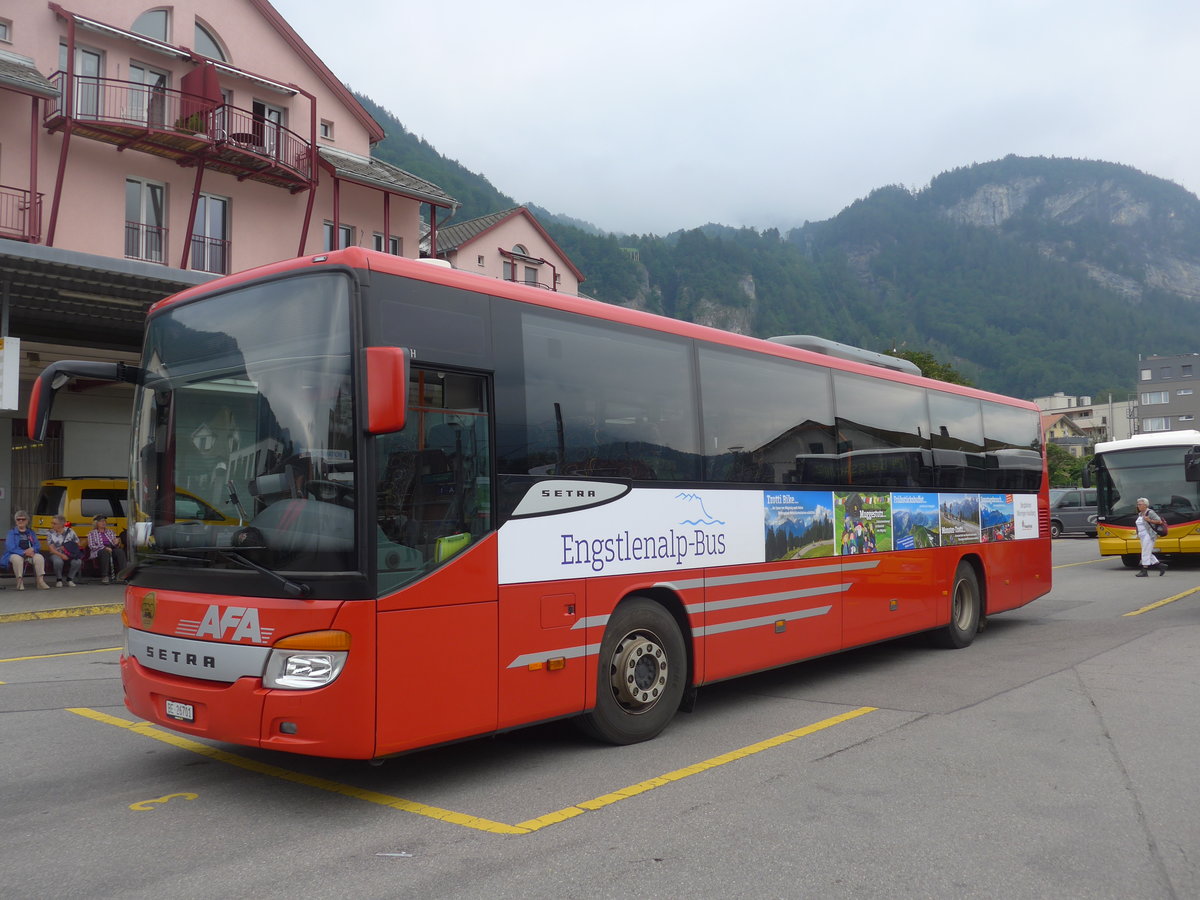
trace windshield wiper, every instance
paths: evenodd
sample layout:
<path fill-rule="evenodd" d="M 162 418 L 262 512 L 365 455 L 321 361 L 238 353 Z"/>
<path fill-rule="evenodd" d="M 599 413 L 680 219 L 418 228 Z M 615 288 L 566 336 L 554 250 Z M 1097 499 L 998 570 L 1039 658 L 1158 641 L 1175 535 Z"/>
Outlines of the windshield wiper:
<path fill-rule="evenodd" d="M 311 588 L 308 584 L 294 582 L 279 573 L 253 562 L 238 553 L 230 551 L 226 548 L 210 548 L 221 557 L 247 568 L 254 570 L 271 578 L 279 583 L 290 596 L 302 598 L 311 595 Z"/>

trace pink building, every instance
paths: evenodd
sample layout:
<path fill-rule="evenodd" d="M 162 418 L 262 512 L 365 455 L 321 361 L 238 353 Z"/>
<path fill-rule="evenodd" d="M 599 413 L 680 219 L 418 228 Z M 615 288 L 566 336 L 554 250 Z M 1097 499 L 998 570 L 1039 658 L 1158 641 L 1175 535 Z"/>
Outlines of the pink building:
<path fill-rule="evenodd" d="M 21 405 L 31 376 L 55 358 L 136 359 L 148 304 L 183 287 L 264 263 L 353 244 L 416 258 L 423 231 L 436 248 L 439 222 L 458 205 L 438 187 L 369 155 L 384 131 L 266 0 L 179 0 L 165 7 L 142 0 L 23 0 L 0 8 L 0 336 L 20 339 Z M 0 437 L 0 507 L 29 504 L 40 479 L 59 474 L 118 474 L 127 470 L 129 394 L 114 388 L 77 391 L 55 414 L 62 416 L 46 446 L 26 446 L 21 411 L 10 409 L 14 450 Z"/>
<path fill-rule="evenodd" d="M 456 268 L 510 281 L 520 281 L 571 294 L 578 294 L 583 275 L 525 207 L 518 207 L 447 226 L 437 233 L 437 256 L 448 261 Z"/>

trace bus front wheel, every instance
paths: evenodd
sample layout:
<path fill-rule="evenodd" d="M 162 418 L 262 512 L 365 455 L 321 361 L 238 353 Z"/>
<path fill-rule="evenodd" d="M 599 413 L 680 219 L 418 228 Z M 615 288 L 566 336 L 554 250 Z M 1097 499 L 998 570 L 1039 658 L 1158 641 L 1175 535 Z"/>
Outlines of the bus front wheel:
<path fill-rule="evenodd" d="M 948 625 L 930 634 L 934 646 L 949 649 L 961 649 L 970 645 L 979 629 L 982 612 L 982 600 L 977 577 L 974 569 L 968 562 L 960 562 L 955 574 L 951 600 L 950 621 Z"/>
<path fill-rule="evenodd" d="M 674 717 L 683 696 L 687 670 L 687 651 L 678 623 L 665 608 L 647 597 L 635 596 L 621 603 L 610 619 L 601 645 L 595 708 L 579 720 L 580 727 L 593 737 L 614 744 L 630 744 L 648 740 L 658 735 Z"/>

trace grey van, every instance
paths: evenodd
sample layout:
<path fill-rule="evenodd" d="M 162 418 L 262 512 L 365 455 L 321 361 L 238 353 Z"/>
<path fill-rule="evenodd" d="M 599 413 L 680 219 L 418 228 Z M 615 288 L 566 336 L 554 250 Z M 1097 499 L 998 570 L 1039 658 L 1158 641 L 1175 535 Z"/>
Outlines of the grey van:
<path fill-rule="evenodd" d="M 1084 533 L 1096 537 L 1097 493 L 1095 488 L 1056 488 L 1050 490 L 1050 529 L 1051 537 L 1056 538 L 1065 533 Z"/>

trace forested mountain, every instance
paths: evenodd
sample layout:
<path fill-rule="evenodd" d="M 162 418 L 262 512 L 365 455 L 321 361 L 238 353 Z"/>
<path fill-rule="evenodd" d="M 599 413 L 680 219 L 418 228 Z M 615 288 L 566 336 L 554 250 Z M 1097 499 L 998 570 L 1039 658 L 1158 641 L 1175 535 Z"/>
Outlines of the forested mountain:
<path fill-rule="evenodd" d="M 1119 164 L 1083 160 L 1012 157 L 942 173 L 921 191 L 883 186 L 830 219 L 787 232 L 709 225 L 664 236 L 604 234 L 588 223 L 526 203 L 587 278 L 582 291 L 595 298 L 758 336 L 804 332 L 880 351 L 924 350 L 953 366 L 981 387 L 1026 398 L 1058 391 L 1102 397 L 1112 390 L 1120 399 L 1134 389 L 1138 355 L 1200 352 L 1200 200 L 1179 186 Z M 517 205 L 482 177 L 443 157 L 370 100 L 357 95 L 389 134 L 374 154 L 435 183 L 463 204 L 453 219 L 459 221 Z"/>

